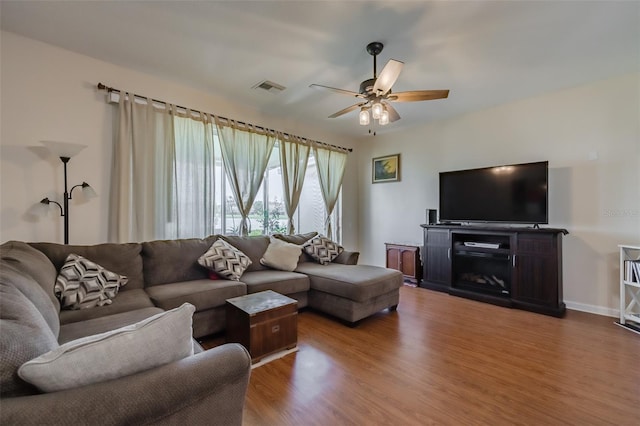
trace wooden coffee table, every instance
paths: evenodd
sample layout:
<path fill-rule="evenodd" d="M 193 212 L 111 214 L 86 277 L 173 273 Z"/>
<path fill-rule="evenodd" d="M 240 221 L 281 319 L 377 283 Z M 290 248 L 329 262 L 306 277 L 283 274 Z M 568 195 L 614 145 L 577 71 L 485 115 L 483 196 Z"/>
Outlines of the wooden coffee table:
<path fill-rule="evenodd" d="M 249 351 L 253 362 L 257 362 L 266 356 L 282 350 L 294 348 L 297 344 L 297 301 L 273 291 L 269 290 L 255 293 L 226 300 L 226 341 L 240 343 Z"/>

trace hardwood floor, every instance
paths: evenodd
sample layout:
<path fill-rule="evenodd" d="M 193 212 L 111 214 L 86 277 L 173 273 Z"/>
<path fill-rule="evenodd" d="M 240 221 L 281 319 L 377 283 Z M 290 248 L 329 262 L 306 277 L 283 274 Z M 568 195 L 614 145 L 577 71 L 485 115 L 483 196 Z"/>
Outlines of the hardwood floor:
<path fill-rule="evenodd" d="M 397 312 L 382 312 L 364 321 L 356 328 L 349 328 L 333 319 L 308 310 L 299 315 L 299 352 L 252 370 L 244 416 L 244 425 L 362 425 L 378 424 L 419 425 L 430 424 L 459 425 L 477 424 L 542 425 L 579 424 L 640 425 L 640 336 L 615 325 L 613 318 L 571 311 L 562 319 L 494 306 L 419 288 L 403 287 Z"/>

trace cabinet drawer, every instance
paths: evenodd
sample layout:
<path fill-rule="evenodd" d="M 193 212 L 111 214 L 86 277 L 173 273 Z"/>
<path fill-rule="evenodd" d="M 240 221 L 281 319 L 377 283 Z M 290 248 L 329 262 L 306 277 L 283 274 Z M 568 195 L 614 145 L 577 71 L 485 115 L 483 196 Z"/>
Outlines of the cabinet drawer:
<path fill-rule="evenodd" d="M 297 312 L 277 318 L 273 318 L 263 322 L 255 323 L 250 326 L 250 352 L 253 359 L 255 359 L 286 348 L 295 346 L 297 342 Z"/>

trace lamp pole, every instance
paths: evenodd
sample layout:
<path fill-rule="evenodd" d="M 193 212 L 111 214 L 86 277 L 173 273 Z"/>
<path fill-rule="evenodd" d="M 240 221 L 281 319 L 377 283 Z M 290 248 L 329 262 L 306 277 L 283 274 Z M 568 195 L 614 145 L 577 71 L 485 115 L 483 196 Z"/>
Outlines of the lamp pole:
<path fill-rule="evenodd" d="M 64 215 L 63 213 L 64 221 L 64 245 L 68 244 L 69 240 L 69 197 L 67 179 L 67 164 L 71 157 L 60 157 L 60 158 L 64 165 L 64 186 L 63 205 Z"/>

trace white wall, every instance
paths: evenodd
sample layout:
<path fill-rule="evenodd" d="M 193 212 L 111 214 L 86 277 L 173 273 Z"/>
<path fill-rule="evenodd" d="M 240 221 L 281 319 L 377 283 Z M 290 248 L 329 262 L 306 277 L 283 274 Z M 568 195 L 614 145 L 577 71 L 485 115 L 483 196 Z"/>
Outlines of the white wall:
<path fill-rule="evenodd" d="M 564 297 L 568 307 L 616 316 L 618 304 L 618 244 L 640 244 L 640 74 L 636 73 L 524 100 L 431 124 L 405 132 L 380 135 L 361 141 L 359 153 L 360 171 L 360 234 L 361 263 L 385 264 L 384 242 L 421 242 L 426 208 L 438 208 L 438 173 L 442 171 L 526 162 L 548 160 L 550 169 L 549 227 L 567 228 L 570 234 L 564 238 L 563 263 Z M 401 182 L 371 185 L 371 157 L 401 153 Z"/>
<path fill-rule="evenodd" d="M 62 242 L 62 220 L 53 209 L 50 217 L 38 220 L 29 214 L 30 208 L 45 196 L 60 201 L 63 189 L 62 164 L 59 159 L 49 157 L 38 141 L 55 140 L 85 144 L 87 148 L 71 160 L 68 169 L 70 186 L 87 180 L 96 190 L 100 197 L 81 204 L 74 196 L 70 210 L 70 243 L 75 244 L 90 244 L 103 242 L 107 240 L 108 207 L 114 106 L 106 103 L 104 92 L 97 91 L 96 85 L 99 81 L 110 86 L 200 110 L 268 127 L 332 144 L 348 147 L 354 142 L 321 129 L 302 126 L 296 122 L 273 119 L 257 111 L 191 88 L 65 50 L 8 32 L 1 32 L 1 95 L 0 196 L 0 240 L 51 241 Z M 357 243 L 357 158 L 351 153 L 348 161 L 343 191 L 343 245 L 354 250 Z"/>

